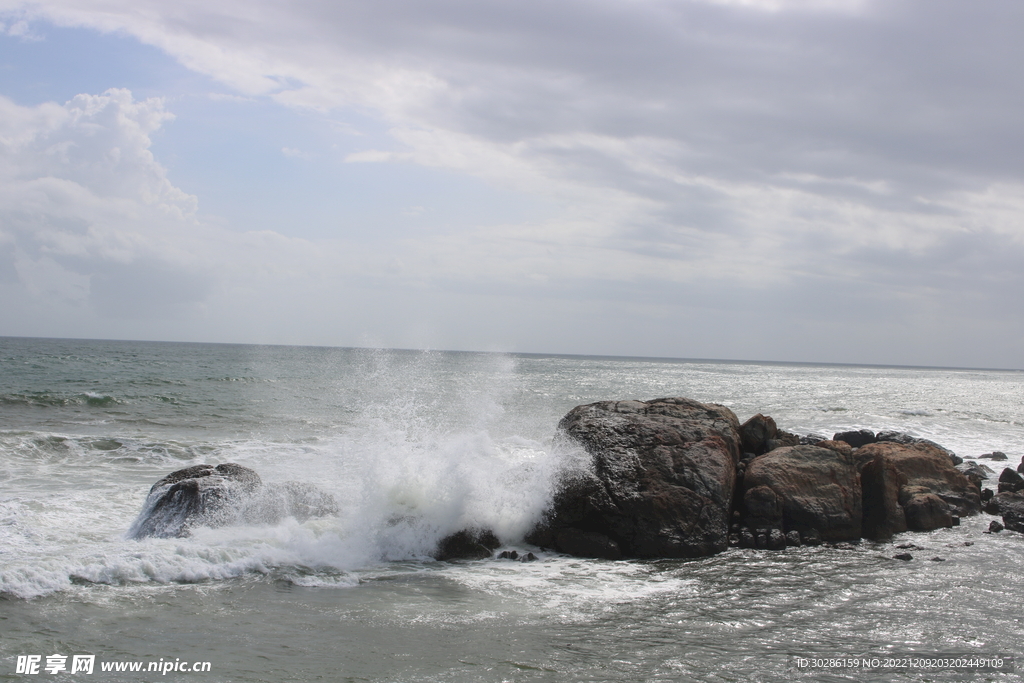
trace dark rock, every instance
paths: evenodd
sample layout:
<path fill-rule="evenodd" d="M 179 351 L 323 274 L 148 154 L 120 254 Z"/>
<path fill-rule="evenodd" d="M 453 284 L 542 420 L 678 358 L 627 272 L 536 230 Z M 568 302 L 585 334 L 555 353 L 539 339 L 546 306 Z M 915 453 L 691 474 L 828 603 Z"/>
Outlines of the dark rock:
<path fill-rule="evenodd" d="M 728 408 L 681 398 L 669 398 L 650 401 L 609 401 L 575 407 L 559 424 L 560 436 L 581 445 L 591 457 L 591 471 L 576 472 L 562 480 L 548 517 L 526 537 L 529 542 L 576 555 L 607 557 L 697 557 L 719 552 L 728 546 L 728 525 L 740 448 L 739 422 Z"/>
<path fill-rule="evenodd" d="M 976 459 L 982 459 L 996 461 L 1006 461 L 1008 458 L 1005 453 L 999 451 L 995 451 L 988 454 L 981 455 Z"/>
<path fill-rule="evenodd" d="M 153 485 L 141 512 L 129 531 L 129 538 L 160 537 L 182 537 L 190 535 L 192 529 L 199 526 L 219 527 L 234 524 L 275 524 L 288 517 L 303 521 L 310 518 L 338 514 L 338 504 L 334 497 L 313 485 L 301 482 L 286 482 L 279 484 L 263 484 L 258 474 L 251 469 L 232 463 L 217 465 L 197 465 L 172 472 Z"/>
<path fill-rule="evenodd" d="M 862 533 L 864 537 L 876 540 L 886 540 L 899 533 L 907 531 L 908 527 L 905 512 L 899 501 L 899 493 L 908 480 L 897 468 L 895 464 L 881 453 L 873 453 L 870 460 L 865 463 L 861 471 L 862 501 Z"/>
<path fill-rule="evenodd" d="M 960 526 L 961 522 L 961 518 L 959 516 L 953 515 L 952 518 L 952 526 Z"/>
<path fill-rule="evenodd" d="M 789 546 L 801 546 L 801 540 L 799 532 L 795 530 L 791 530 L 785 534 L 786 540 L 786 544 Z"/>
<path fill-rule="evenodd" d="M 434 558 L 440 561 L 485 559 L 490 558 L 494 550 L 502 544 L 490 530 L 476 529 L 464 529 L 444 537 L 439 543 Z"/>
<path fill-rule="evenodd" d="M 756 538 L 750 530 L 749 528 L 744 527 L 739 534 L 739 546 L 742 548 L 756 548 Z"/>
<path fill-rule="evenodd" d="M 817 434 L 806 434 L 808 435 L 801 436 L 799 440 L 799 445 L 815 445 L 822 441 L 828 440 L 828 436 Z"/>
<path fill-rule="evenodd" d="M 950 507 L 943 499 L 933 493 L 917 491 L 923 487 L 904 487 L 901 502 L 905 513 L 908 530 L 927 531 L 939 528 L 949 528 L 953 525 Z"/>
<path fill-rule="evenodd" d="M 756 533 L 755 538 L 755 545 L 757 549 L 768 549 L 768 536 L 767 532 L 762 530 Z"/>
<path fill-rule="evenodd" d="M 994 471 L 986 465 L 974 462 L 967 462 L 956 466 L 956 469 L 969 477 L 973 475 L 982 480 L 988 479 L 990 475 L 994 474 Z"/>
<path fill-rule="evenodd" d="M 784 549 L 787 545 L 787 541 L 786 537 L 780 529 L 774 528 L 768 531 L 767 545 L 769 549 L 776 550 Z"/>
<path fill-rule="evenodd" d="M 876 434 L 870 430 L 864 429 L 861 430 L 836 433 L 833 437 L 834 441 L 843 441 L 849 444 L 854 448 L 858 448 L 876 441 Z"/>
<path fill-rule="evenodd" d="M 502 552 L 498 555 L 498 559 L 504 559 L 515 560 L 519 559 L 519 555 L 517 551 L 513 550 L 508 552 L 507 550 Z"/>
<path fill-rule="evenodd" d="M 945 559 L 940 557 L 934 557 L 929 560 L 935 562 L 940 562 L 945 561 Z"/>
<path fill-rule="evenodd" d="M 755 415 L 742 424 L 739 429 L 742 450 L 758 456 L 768 450 L 767 445 L 768 440 L 775 438 L 778 431 L 775 421 L 771 417 L 760 414 Z"/>
<path fill-rule="evenodd" d="M 519 558 L 519 562 L 530 562 L 535 561 L 539 558 L 532 552 L 528 552 Z"/>
<path fill-rule="evenodd" d="M 853 544 L 848 542 L 837 542 L 829 545 L 834 549 L 843 550 L 853 550 L 857 547 Z"/>
<path fill-rule="evenodd" d="M 1024 476 L 1017 472 L 1009 468 L 1005 468 L 1000 475 L 998 482 L 998 492 L 1014 492 L 1024 490 Z"/>
<path fill-rule="evenodd" d="M 909 561 L 913 559 L 913 556 L 909 553 L 902 553 L 893 556 L 893 560 L 894 559 L 905 561 Z"/>
<path fill-rule="evenodd" d="M 781 517 L 772 522 L 781 522 L 782 529 L 799 531 L 802 536 L 815 529 L 823 540 L 832 541 L 860 538 L 862 497 L 859 478 L 850 458 L 836 451 L 815 446 L 794 446 L 779 448 L 757 458 L 749 464 L 744 481 L 743 503 L 745 507 L 751 504 L 756 515 L 761 517 L 772 510 L 770 491 L 778 502 Z"/>
<path fill-rule="evenodd" d="M 918 546 L 913 543 L 903 543 L 905 544 L 900 544 L 896 546 L 898 549 L 913 550 L 924 550 L 925 548 Z"/>
<path fill-rule="evenodd" d="M 1024 495 L 1016 494 L 1007 494 L 1001 504 L 1002 519 L 1004 527 L 1008 530 L 1020 532 L 1024 532 Z"/>
<path fill-rule="evenodd" d="M 819 546 L 823 543 L 820 533 L 815 529 L 811 529 L 805 533 L 801 532 L 801 537 L 804 545 L 813 546 Z"/>
<path fill-rule="evenodd" d="M 766 445 L 766 450 L 769 451 L 779 448 L 800 445 L 800 437 L 794 434 L 786 432 L 782 430 L 778 430 L 775 438 L 767 440 Z"/>
<path fill-rule="evenodd" d="M 977 513 L 980 508 L 980 491 L 964 475 L 955 468 L 945 451 L 929 443 L 919 442 L 908 445 L 891 442 L 880 442 L 861 447 L 854 455 L 861 463 L 879 455 L 891 462 L 906 481 L 904 488 L 913 487 L 915 493 L 932 493 L 948 503 L 959 517 Z M 901 491 L 900 502 L 906 508 L 905 500 L 909 500 L 911 496 Z M 908 529 L 925 530 L 913 526 L 907 513 Z M 918 503 L 918 512 L 923 511 Z"/>
<path fill-rule="evenodd" d="M 1003 524 L 996 520 L 991 520 L 988 531 L 992 533 L 997 533 L 1003 531 L 1005 527 Z"/>
<path fill-rule="evenodd" d="M 981 491 L 980 497 L 981 503 L 986 503 L 994 497 L 995 493 L 990 488 L 986 488 Z"/>
<path fill-rule="evenodd" d="M 194 526 L 221 526 L 228 522 L 225 513 L 232 504 L 254 493 L 261 485 L 261 480 L 255 471 L 233 463 L 225 463 L 215 467 L 211 465 L 196 465 L 173 472 L 159 480 L 151 487 L 142 511 L 129 530 L 128 537 L 136 539 L 150 537 L 187 537 Z"/>

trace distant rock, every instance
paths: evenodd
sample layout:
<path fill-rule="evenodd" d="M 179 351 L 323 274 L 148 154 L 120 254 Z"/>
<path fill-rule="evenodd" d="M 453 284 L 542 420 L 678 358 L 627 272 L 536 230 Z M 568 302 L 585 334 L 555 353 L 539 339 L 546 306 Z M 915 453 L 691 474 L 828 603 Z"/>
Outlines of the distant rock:
<path fill-rule="evenodd" d="M 845 442 L 851 445 L 851 447 L 856 448 L 875 442 L 877 439 L 874 432 L 866 429 L 861 430 L 841 432 L 834 435 L 832 440 Z"/>
<path fill-rule="evenodd" d="M 976 458 L 980 460 L 982 459 L 986 460 L 999 461 L 1006 461 L 1008 458 L 1005 453 L 999 451 L 995 451 L 988 454 L 981 455 Z"/>
<path fill-rule="evenodd" d="M 548 517 L 527 536 L 528 542 L 575 555 L 615 559 L 619 557 L 697 557 L 719 552 L 728 546 L 729 516 L 741 447 L 740 424 L 730 409 L 683 398 L 667 398 L 648 401 L 608 401 L 576 407 L 559 422 L 560 436 L 581 445 L 591 457 L 591 469 L 564 477 Z"/>
<path fill-rule="evenodd" d="M 909 553 L 902 553 L 893 556 L 893 559 L 904 561 L 910 561 L 913 559 L 913 555 Z"/>
<path fill-rule="evenodd" d="M 985 480 L 989 478 L 989 476 L 994 474 L 994 471 L 986 465 L 974 462 L 966 462 L 956 466 L 957 469 L 969 477 L 973 475 L 977 477 L 980 480 Z"/>

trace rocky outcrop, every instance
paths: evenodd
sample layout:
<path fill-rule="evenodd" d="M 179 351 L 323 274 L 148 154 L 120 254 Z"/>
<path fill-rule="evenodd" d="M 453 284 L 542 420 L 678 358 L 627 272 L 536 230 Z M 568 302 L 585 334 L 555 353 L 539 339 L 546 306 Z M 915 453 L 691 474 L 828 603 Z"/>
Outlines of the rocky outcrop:
<path fill-rule="evenodd" d="M 1000 475 L 998 482 L 998 493 L 1024 491 L 1024 476 L 1014 470 L 1009 468 L 1005 468 Z"/>
<path fill-rule="evenodd" d="M 925 442 L 906 444 L 894 442 L 877 442 L 859 448 L 854 456 L 859 462 L 866 463 L 880 458 L 890 463 L 903 480 L 898 495 L 899 504 L 904 510 L 908 529 L 921 531 L 953 525 L 953 518 L 977 513 L 980 509 L 980 491 L 966 476 L 955 468 L 946 450 Z M 946 504 L 950 514 L 940 514 L 941 506 L 936 503 L 936 498 Z"/>
<path fill-rule="evenodd" d="M 729 408 L 682 398 L 667 398 L 644 402 L 634 401 L 602 402 L 576 407 L 558 424 L 562 437 L 583 447 L 590 456 L 591 468 L 563 479 L 549 516 L 526 539 L 533 543 L 576 555 L 614 559 L 621 557 L 697 557 L 719 552 L 728 546 L 728 527 L 741 442 L 739 421 Z"/>
<path fill-rule="evenodd" d="M 129 538 L 162 537 L 186 537 L 197 525 L 214 527 L 244 523 L 273 523 L 290 516 L 301 520 L 338 513 L 338 506 L 333 497 L 314 486 L 298 482 L 292 482 L 271 486 L 265 485 L 255 471 L 232 462 L 219 465 L 198 465 L 175 471 L 156 482 L 151 488 L 140 514 L 128 532 Z"/>
<path fill-rule="evenodd" d="M 780 549 L 789 546 L 828 543 L 837 548 L 862 537 L 881 541 L 908 530 L 929 530 L 958 525 L 961 517 L 979 512 L 985 467 L 973 464 L 954 467 L 963 460 L 947 449 L 931 441 L 899 432 L 861 430 L 836 433 L 833 439 L 787 434 L 768 416 L 758 413 L 741 425 L 726 407 L 679 398 L 650 401 L 610 401 L 576 407 L 559 423 L 561 437 L 585 448 L 591 467 L 563 478 L 547 518 L 527 536 L 527 541 L 574 555 L 614 559 L 632 557 L 692 557 L 718 552 L 728 544 L 745 548 Z M 1008 468 L 1000 478 L 1000 492 L 985 508 L 997 515 L 1014 491 L 1024 491 L 1024 478 Z"/>
<path fill-rule="evenodd" d="M 837 450 L 815 446 L 800 445 L 776 449 L 754 459 L 747 467 L 743 484 L 742 501 L 746 525 L 752 529 L 778 529 L 783 532 L 798 531 L 802 536 L 814 530 L 826 541 L 840 541 L 860 538 L 862 527 L 862 491 L 858 473 L 850 456 Z"/>

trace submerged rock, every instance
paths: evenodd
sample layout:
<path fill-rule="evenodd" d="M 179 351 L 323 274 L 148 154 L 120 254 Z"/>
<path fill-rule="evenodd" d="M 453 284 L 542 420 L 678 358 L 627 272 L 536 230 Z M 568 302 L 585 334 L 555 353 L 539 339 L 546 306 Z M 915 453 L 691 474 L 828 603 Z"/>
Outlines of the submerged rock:
<path fill-rule="evenodd" d="M 129 538 L 138 539 L 148 537 L 186 537 L 197 526 L 217 527 L 232 524 L 251 524 L 274 523 L 290 516 L 301 520 L 338 513 L 337 503 L 331 495 L 309 484 L 290 482 L 278 485 L 265 485 L 255 471 L 232 462 L 219 465 L 198 465 L 175 471 L 159 480 L 151 487 L 142 511 L 128 532 Z"/>
<path fill-rule="evenodd" d="M 486 559 L 492 557 L 493 551 L 502 545 L 492 531 L 481 529 L 464 529 L 444 537 L 440 542 L 433 557 L 440 561 Z M 518 559 L 518 552 L 515 557 L 511 559 Z"/>
<path fill-rule="evenodd" d="M 726 407 L 680 398 L 668 398 L 649 401 L 609 401 L 580 406 L 567 413 L 558 426 L 563 437 L 582 446 L 590 456 L 591 469 L 564 477 L 547 519 L 527 536 L 527 542 L 575 555 L 613 559 L 621 557 L 695 557 L 720 552 L 728 546 L 729 519 L 741 442 L 737 417 Z"/>

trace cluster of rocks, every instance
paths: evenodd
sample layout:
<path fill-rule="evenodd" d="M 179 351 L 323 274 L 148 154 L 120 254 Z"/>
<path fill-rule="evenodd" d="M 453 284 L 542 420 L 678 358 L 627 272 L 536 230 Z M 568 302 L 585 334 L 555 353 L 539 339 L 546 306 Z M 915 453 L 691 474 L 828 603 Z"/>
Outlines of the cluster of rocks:
<path fill-rule="evenodd" d="M 713 554 L 731 546 L 781 549 L 791 545 L 843 544 L 863 538 L 883 540 L 905 531 L 926 531 L 959 524 L 960 517 L 978 513 L 982 508 L 981 477 L 972 468 L 956 469 L 964 461 L 938 444 L 902 433 L 861 431 L 837 433 L 830 439 L 819 436 L 798 436 L 779 429 L 771 417 L 758 414 L 742 424 L 728 407 L 680 398 L 666 398 L 649 401 L 608 401 L 576 407 L 559 424 L 560 437 L 584 448 L 591 455 L 591 469 L 566 475 L 547 517 L 527 537 L 528 542 L 574 555 L 613 559 L 628 557 L 693 557 Z M 1017 507 L 1024 479 L 1008 468 L 1000 478 L 1000 492 L 990 497 L 1008 529 L 1024 518 L 1024 506 Z"/>
<path fill-rule="evenodd" d="M 981 486 L 995 471 L 980 463 L 967 463 L 939 444 L 902 433 L 861 430 L 803 437 L 780 430 L 772 418 L 759 413 L 742 424 L 730 409 L 685 398 L 663 398 L 650 401 L 607 401 L 574 407 L 560 422 L 557 438 L 566 446 L 585 449 L 591 466 L 565 473 L 546 517 L 524 538 L 528 543 L 577 556 L 612 559 L 698 557 L 717 553 L 731 546 L 772 549 L 828 543 L 841 548 L 861 539 L 884 540 L 906 531 L 925 531 L 958 525 L 961 517 L 983 511 L 1003 517 L 989 529 L 1024 531 L 1024 463 L 1000 473 L 996 492 Z M 200 465 L 173 472 L 153 485 L 142 512 L 129 533 L 132 538 L 186 536 L 197 525 L 215 526 L 243 522 L 271 523 L 289 515 L 301 519 L 338 513 L 335 499 L 309 484 L 264 485 L 255 471 L 230 463 L 216 466 Z M 488 529 L 463 529 L 441 539 L 433 555 L 439 561 L 492 558 L 502 542 Z M 525 561 L 537 559 L 532 553 L 506 550 L 498 558 Z M 1007 456 L 997 452 L 982 457 L 997 463 Z"/>
<path fill-rule="evenodd" d="M 337 501 L 329 494 L 312 485 L 301 482 L 287 482 L 277 485 L 265 485 L 254 470 L 232 463 L 216 465 L 197 465 L 175 471 L 156 482 L 151 488 L 140 514 L 128 532 L 129 538 L 162 537 L 186 537 L 198 526 L 218 527 L 234 524 L 260 524 L 275 523 L 287 517 L 294 517 L 301 520 L 338 513 Z"/>

